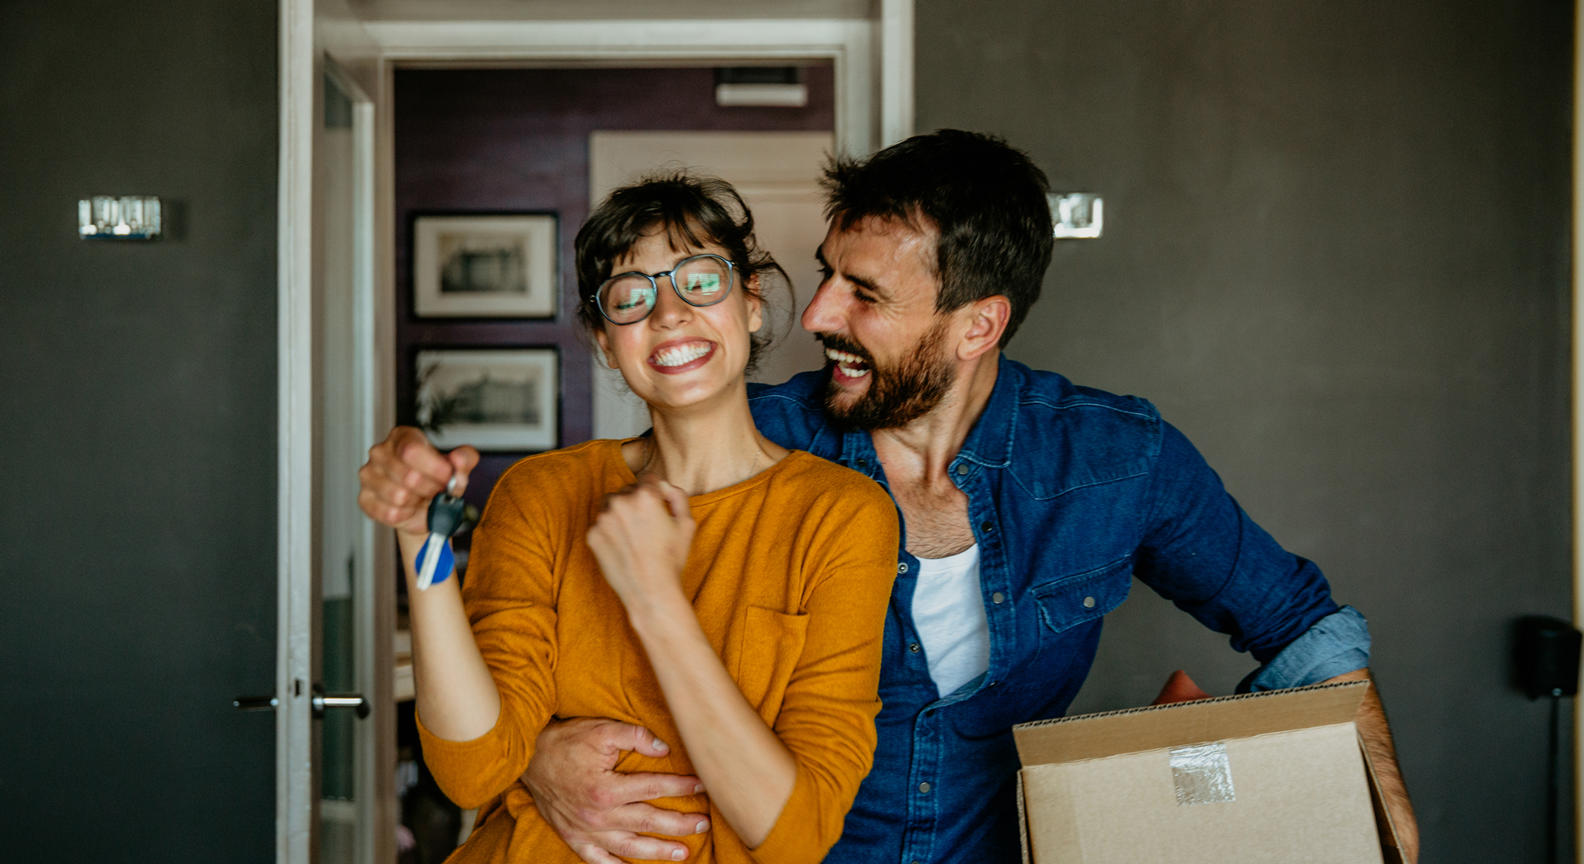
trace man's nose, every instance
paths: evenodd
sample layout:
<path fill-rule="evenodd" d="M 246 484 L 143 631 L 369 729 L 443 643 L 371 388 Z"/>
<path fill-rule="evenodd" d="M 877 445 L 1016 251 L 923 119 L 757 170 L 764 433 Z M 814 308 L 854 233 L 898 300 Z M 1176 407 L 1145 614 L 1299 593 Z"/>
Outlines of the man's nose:
<path fill-rule="evenodd" d="M 829 280 L 819 287 L 802 315 L 800 323 L 805 330 L 812 333 L 843 331 L 840 303 Z"/>

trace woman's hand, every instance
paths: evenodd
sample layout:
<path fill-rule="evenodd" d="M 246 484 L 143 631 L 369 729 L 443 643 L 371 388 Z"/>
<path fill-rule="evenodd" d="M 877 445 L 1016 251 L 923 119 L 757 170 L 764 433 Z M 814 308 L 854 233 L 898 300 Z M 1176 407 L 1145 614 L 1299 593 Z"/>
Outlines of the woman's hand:
<path fill-rule="evenodd" d="M 461 495 L 467 484 L 468 475 L 479 461 L 479 452 L 471 446 L 460 447 L 444 455 L 431 445 L 422 431 L 411 427 L 395 427 L 387 438 L 370 449 L 368 462 L 359 470 L 360 490 L 358 504 L 370 518 L 406 534 L 417 536 L 427 535 L 427 510 L 430 500 L 456 478 L 452 494 Z"/>
<path fill-rule="evenodd" d="M 687 562 L 695 529 L 687 497 L 680 489 L 662 480 L 644 477 L 635 485 L 607 496 L 601 513 L 587 534 L 587 540 L 607 581 L 616 592 L 631 616 L 682 597 L 680 577 Z"/>

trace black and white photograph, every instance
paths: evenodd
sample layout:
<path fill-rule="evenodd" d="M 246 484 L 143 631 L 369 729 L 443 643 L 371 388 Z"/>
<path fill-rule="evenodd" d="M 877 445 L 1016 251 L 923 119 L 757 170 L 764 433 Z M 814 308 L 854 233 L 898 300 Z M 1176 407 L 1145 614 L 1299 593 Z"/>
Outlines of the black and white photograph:
<path fill-rule="evenodd" d="M 421 350 L 416 356 L 417 422 L 437 448 L 447 449 L 466 444 L 487 451 L 541 451 L 557 447 L 558 361 L 556 349 Z"/>
<path fill-rule="evenodd" d="M 552 318 L 556 310 L 556 216 L 549 214 L 518 214 L 514 215 L 424 215 L 415 217 L 413 270 L 414 310 L 419 317 L 505 317 Z"/>

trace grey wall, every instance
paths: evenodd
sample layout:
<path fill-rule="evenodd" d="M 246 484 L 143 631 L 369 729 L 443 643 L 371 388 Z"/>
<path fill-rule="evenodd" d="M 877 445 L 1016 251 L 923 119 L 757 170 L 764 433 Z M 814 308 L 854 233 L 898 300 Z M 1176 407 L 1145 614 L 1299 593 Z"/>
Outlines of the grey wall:
<path fill-rule="evenodd" d="M 919 0 L 917 10 L 917 128 L 955 126 L 1000 133 L 1030 152 L 1061 190 L 1103 193 L 1108 224 L 1101 240 L 1060 242 L 1042 300 L 1011 347 L 1012 357 L 1094 386 L 1148 397 L 1197 444 L 1256 521 L 1326 570 L 1338 598 L 1370 616 L 1379 678 L 1423 831 L 1427 862 L 1539 861 L 1542 856 L 1546 711 L 1510 686 L 1509 621 L 1525 612 L 1571 617 L 1567 360 L 1571 3 L 1208 2 L 1007 0 L 990 16 L 979 4 Z M 1254 663 L 1141 587 L 1108 623 L 1100 658 L 1075 712 L 1147 703 L 1172 669 L 1185 668 L 1210 691 L 1225 694 Z"/>
<path fill-rule="evenodd" d="M 273 690 L 275 657 L 276 3 L 163 0 L 142 3 L 14 1 L 0 4 L 0 382 L 0 461 L 7 491 L 0 499 L 0 816 L 0 858 L 9 861 L 270 861 L 274 854 L 273 717 L 238 714 L 228 701 L 238 694 Z M 174 205 L 175 236 L 151 244 L 86 242 L 76 238 L 76 199 L 97 193 L 156 194 Z"/>

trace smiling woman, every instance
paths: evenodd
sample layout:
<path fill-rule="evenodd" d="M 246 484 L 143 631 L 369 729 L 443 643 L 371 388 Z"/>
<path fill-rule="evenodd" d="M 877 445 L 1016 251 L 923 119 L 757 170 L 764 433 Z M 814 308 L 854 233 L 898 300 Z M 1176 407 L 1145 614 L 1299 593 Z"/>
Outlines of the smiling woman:
<path fill-rule="evenodd" d="M 555 717 L 609 718 L 654 733 L 612 766 L 618 772 L 674 775 L 653 793 L 650 836 L 629 835 L 622 852 L 633 858 L 732 862 L 820 860 L 840 835 L 846 812 L 872 762 L 881 638 L 898 534 L 894 505 L 877 483 L 842 467 L 774 444 L 759 433 L 748 410 L 745 372 L 762 346 L 764 285 L 785 275 L 754 245 L 752 216 L 729 184 L 674 175 L 616 190 L 576 237 L 581 316 L 609 363 L 648 405 L 654 429 L 644 437 L 594 442 L 521 460 L 497 483 L 475 536 L 465 592 L 450 578 L 419 590 L 413 563 L 426 536 L 427 501 L 454 479 L 463 486 L 477 456 L 467 447 L 442 457 L 413 430 L 399 429 L 374 450 L 362 473 L 365 511 L 398 530 L 409 580 L 418 716 L 425 758 L 445 793 L 464 807 L 481 807 L 477 827 L 455 862 L 604 860 L 593 849 L 568 847 L 521 780 L 540 734 Z"/>
<path fill-rule="evenodd" d="M 612 192 L 580 229 L 576 242 L 576 266 L 581 301 L 579 317 L 592 332 L 603 333 L 607 323 L 626 325 L 645 319 L 658 305 L 662 280 L 691 306 L 709 307 L 739 292 L 745 293 L 758 312 L 768 286 L 790 291 L 784 270 L 757 245 L 752 214 L 732 185 L 717 179 L 667 173 Z M 757 324 L 749 329 L 750 352 L 745 369 L 750 372 L 771 341 Z M 641 255 L 649 259 L 650 270 L 639 266 Z"/>

